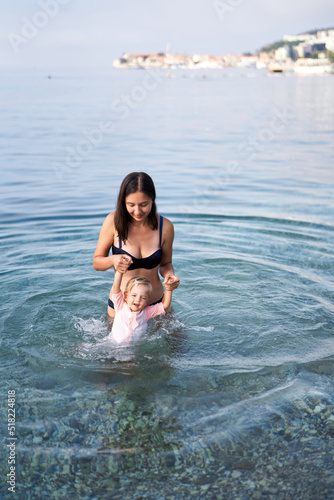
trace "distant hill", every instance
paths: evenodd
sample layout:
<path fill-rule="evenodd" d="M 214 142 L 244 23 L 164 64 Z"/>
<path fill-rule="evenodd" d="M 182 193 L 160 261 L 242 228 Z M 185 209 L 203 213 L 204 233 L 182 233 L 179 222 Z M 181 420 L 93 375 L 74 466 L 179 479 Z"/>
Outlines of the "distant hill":
<path fill-rule="evenodd" d="M 296 41 L 290 42 L 284 40 L 280 40 L 266 45 L 257 51 L 257 53 L 262 52 L 270 52 L 284 46 L 292 46 L 297 45 L 301 42 L 300 41 Z M 333 26 L 328 28 L 321 28 L 303 32 L 298 34 L 297 36 L 299 35 L 308 34 L 313 35 L 317 33 L 319 31 L 323 31 L 334 30 Z"/>
<path fill-rule="evenodd" d="M 299 35 L 306 34 L 311 34 L 311 35 L 315 34 L 319 31 L 324 31 L 333 30 L 334 28 L 334 27 L 326 27 L 328 28 L 323 28 L 315 29 L 310 31 L 306 31 L 299 34 Z"/>
<path fill-rule="evenodd" d="M 280 40 L 264 46 L 256 52 L 270 52 L 284 46 L 292 46 L 297 45 L 301 42 L 299 41 L 289 42 L 282 40 Z"/>

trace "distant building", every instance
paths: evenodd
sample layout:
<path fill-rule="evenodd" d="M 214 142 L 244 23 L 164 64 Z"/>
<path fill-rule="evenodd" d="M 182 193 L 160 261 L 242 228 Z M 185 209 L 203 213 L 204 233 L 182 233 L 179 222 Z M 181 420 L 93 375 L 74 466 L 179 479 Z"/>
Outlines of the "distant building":
<path fill-rule="evenodd" d="M 326 44 L 326 49 L 332 52 L 334 52 L 334 30 L 329 30 L 327 31 Z"/>
<path fill-rule="evenodd" d="M 213 69 L 220 68 L 225 66 L 225 64 L 222 58 L 218 56 L 204 55 L 195 54 L 192 58 L 193 63 L 197 68 L 208 69 Z"/>
<path fill-rule="evenodd" d="M 292 47 L 288 45 L 286 45 L 286 46 L 278 48 L 275 52 L 275 60 L 278 61 L 286 61 L 287 59 L 292 57 Z"/>
<path fill-rule="evenodd" d="M 304 58 L 304 47 L 302 44 L 298 44 L 300 45 L 294 46 L 292 48 L 292 55 L 293 59 Z"/>
<path fill-rule="evenodd" d="M 239 67 L 243 67 L 254 66 L 258 61 L 258 56 L 250 55 L 240 55 L 242 56 L 238 56 L 238 65 Z"/>
<path fill-rule="evenodd" d="M 315 56 L 319 54 L 325 54 L 326 50 L 326 43 L 323 42 L 321 43 L 314 41 L 309 41 L 311 42 L 306 42 L 302 43 L 295 47 L 294 48 L 294 53 L 300 58 L 307 58 Z"/>
<path fill-rule="evenodd" d="M 305 46 L 304 50 L 305 56 L 306 57 L 311 57 L 316 54 L 321 53 L 325 53 L 326 51 L 326 43 L 322 42 L 323 43 L 311 43 Z"/>
<path fill-rule="evenodd" d="M 302 42 L 308 40 L 312 35 L 305 33 L 307 34 L 295 35 L 285 35 L 283 36 L 283 40 L 287 42 Z"/>
<path fill-rule="evenodd" d="M 213 56 L 209 54 L 196 54 L 192 56 L 172 54 L 170 44 L 167 44 L 166 54 L 162 53 L 143 54 L 141 53 L 126 53 L 120 58 L 113 61 L 113 65 L 115 69 L 138 68 L 159 68 L 174 69 L 178 68 L 187 69 L 215 69 L 222 68 L 226 66 L 237 67 L 245 67 L 254 65 L 258 68 L 265 68 L 279 63 L 284 69 L 289 70 L 293 65 L 293 60 L 301 58 L 323 58 L 328 57 L 327 51 L 334 52 L 334 29 L 328 30 L 320 30 L 312 34 L 308 33 L 297 35 L 284 35 L 283 40 L 288 43 L 278 49 L 267 52 L 262 52 L 258 55 L 245 55 L 227 54 L 220 56 Z"/>
<path fill-rule="evenodd" d="M 165 61 L 165 56 L 163 53 L 147 54 L 137 54 L 125 53 L 121 58 L 113 61 L 113 67 L 117 69 L 125 68 L 129 69 L 134 68 L 160 67 L 164 67 Z"/>
<path fill-rule="evenodd" d="M 289 42 L 301 42 L 292 47 L 292 53 L 291 55 L 295 58 L 313 57 L 318 54 L 322 56 L 326 55 L 326 50 L 334 51 L 334 30 L 332 29 L 330 30 L 320 30 L 313 34 L 289 35 L 284 35 L 283 40 Z"/>

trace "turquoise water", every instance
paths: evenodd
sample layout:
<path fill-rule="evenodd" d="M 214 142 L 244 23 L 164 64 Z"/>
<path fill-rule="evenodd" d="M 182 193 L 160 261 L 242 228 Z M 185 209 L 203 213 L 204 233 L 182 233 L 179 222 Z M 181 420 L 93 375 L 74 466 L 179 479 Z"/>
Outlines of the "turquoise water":
<path fill-rule="evenodd" d="M 334 388 L 334 298 L 333 271 L 334 265 L 333 76 L 268 75 L 263 71 L 226 69 L 218 72 L 155 72 L 148 79 L 146 71 L 117 71 L 99 75 L 71 74 L 1 73 L 1 204 L 1 330 L 2 442 L 9 444 L 7 391 L 15 391 L 15 496 L 3 484 L 1 494 L 3 498 L 166 499 L 200 498 L 217 499 L 331 499 L 334 481 Z M 113 209 L 121 179 L 133 170 L 146 170 L 156 182 L 158 211 L 173 221 L 175 229 L 174 266 L 182 281 L 173 298 L 174 313 L 152 321 L 147 335 L 136 346 L 116 347 L 104 340 L 111 329 L 106 316 L 106 304 L 113 277 L 112 271 L 101 273 L 92 270 L 92 258 L 103 218 Z M 1 477 L 9 473 L 9 448 L 2 446 Z"/>

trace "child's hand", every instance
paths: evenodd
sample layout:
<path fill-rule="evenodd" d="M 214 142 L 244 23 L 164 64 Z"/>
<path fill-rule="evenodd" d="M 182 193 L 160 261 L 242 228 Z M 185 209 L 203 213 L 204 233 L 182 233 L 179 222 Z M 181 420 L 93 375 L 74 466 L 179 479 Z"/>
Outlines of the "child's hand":
<path fill-rule="evenodd" d="M 168 275 L 165 279 L 163 283 L 165 287 L 165 289 L 169 291 L 173 291 L 175 289 L 179 286 L 180 280 L 179 278 L 173 275 Z"/>
<path fill-rule="evenodd" d="M 122 274 L 126 273 L 128 269 L 128 267 L 132 264 L 132 260 L 130 256 L 124 255 L 120 255 L 116 256 L 118 257 L 117 261 L 114 265 L 115 271 L 119 272 Z"/>

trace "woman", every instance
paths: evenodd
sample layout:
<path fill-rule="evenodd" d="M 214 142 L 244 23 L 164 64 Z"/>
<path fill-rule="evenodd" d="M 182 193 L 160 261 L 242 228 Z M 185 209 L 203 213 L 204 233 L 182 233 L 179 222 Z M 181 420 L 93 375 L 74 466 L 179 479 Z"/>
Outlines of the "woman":
<path fill-rule="evenodd" d="M 93 260 L 93 268 L 99 271 L 104 271 L 113 267 L 124 274 L 122 282 L 122 292 L 129 279 L 138 274 L 144 276 L 151 282 L 153 289 L 149 305 L 161 302 L 164 294 L 164 289 L 160 279 L 158 273 L 164 278 L 164 284 L 169 278 L 169 284 L 173 290 L 177 288 L 180 280 L 175 276 L 172 261 L 172 247 L 174 236 L 173 224 L 167 219 L 157 214 L 155 200 L 156 196 L 154 184 L 150 176 L 143 172 L 135 172 L 127 175 L 121 184 L 115 212 L 108 215 L 103 223 Z M 115 314 L 110 292 L 108 303 L 108 314 L 112 319 Z M 111 248 L 112 255 L 108 256 Z"/>

